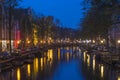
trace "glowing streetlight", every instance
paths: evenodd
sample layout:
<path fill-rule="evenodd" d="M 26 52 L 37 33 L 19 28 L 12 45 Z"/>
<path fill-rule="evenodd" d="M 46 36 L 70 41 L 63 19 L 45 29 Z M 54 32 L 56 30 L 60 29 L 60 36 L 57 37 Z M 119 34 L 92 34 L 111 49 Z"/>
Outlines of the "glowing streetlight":
<path fill-rule="evenodd" d="M 101 40 L 101 44 L 105 43 L 103 42 L 105 41 Z"/>
<path fill-rule="evenodd" d="M 43 39 L 43 43 L 46 43 L 45 39 L 44 41 Z"/>
<path fill-rule="evenodd" d="M 30 44 L 30 41 L 28 39 L 27 43 Z"/>
<path fill-rule="evenodd" d="M 120 40 L 118 40 L 117 43 L 120 44 Z"/>
<path fill-rule="evenodd" d="M 93 40 L 93 43 L 95 43 L 95 40 Z"/>
<path fill-rule="evenodd" d="M 41 43 L 43 43 L 42 39 L 40 42 Z"/>
<path fill-rule="evenodd" d="M 120 50 L 120 40 L 117 41 L 118 45 L 118 54 L 120 52 L 119 48 Z"/>
<path fill-rule="evenodd" d="M 50 36 L 49 40 L 51 41 L 52 39 Z"/>
<path fill-rule="evenodd" d="M 20 41 L 17 41 L 17 44 L 20 44 Z"/>

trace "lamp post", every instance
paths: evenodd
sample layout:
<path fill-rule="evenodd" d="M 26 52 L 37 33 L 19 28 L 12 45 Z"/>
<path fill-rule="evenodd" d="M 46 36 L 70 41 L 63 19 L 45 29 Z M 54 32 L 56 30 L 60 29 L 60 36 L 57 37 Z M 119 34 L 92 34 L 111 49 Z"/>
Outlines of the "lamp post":
<path fill-rule="evenodd" d="M 119 56 L 119 61 L 120 59 L 120 53 L 119 55 L 120 49 L 119 51 L 120 47 L 120 40 L 117 41 L 118 45 L 118 50 L 117 48 Z"/>
<path fill-rule="evenodd" d="M 118 45 L 118 54 L 120 52 L 119 48 L 120 50 L 120 40 L 117 41 Z"/>
<path fill-rule="evenodd" d="M 118 44 L 120 44 L 120 40 L 118 40 Z"/>

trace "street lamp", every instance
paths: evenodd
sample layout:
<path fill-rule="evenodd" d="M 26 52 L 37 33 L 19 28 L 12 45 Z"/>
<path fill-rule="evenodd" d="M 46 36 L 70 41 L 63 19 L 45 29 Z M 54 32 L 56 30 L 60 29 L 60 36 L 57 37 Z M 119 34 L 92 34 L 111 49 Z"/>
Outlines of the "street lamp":
<path fill-rule="evenodd" d="M 28 39 L 27 43 L 30 44 L 30 41 Z"/>
<path fill-rule="evenodd" d="M 117 41 L 118 45 L 118 54 L 120 52 L 119 48 L 120 50 L 120 40 Z"/>
<path fill-rule="evenodd" d="M 120 44 L 120 40 L 118 40 L 117 43 Z"/>
<path fill-rule="evenodd" d="M 105 41 L 101 40 L 101 44 L 105 43 L 103 42 Z"/>
<path fill-rule="evenodd" d="M 95 43 L 95 40 L 93 40 L 93 43 Z"/>
<path fill-rule="evenodd" d="M 20 41 L 17 41 L 17 44 L 20 44 Z"/>
<path fill-rule="evenodd" d="M 40 42 L 41 43 L 43 43 L 42 39 Z"/>

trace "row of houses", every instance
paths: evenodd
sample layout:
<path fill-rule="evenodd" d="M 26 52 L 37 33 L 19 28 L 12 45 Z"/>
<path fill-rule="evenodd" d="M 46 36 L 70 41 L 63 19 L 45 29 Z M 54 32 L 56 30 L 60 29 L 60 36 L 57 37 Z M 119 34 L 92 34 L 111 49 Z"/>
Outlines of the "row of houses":
<path fill-rule="evenodd" d="M 29 38 L 30 38 L 28 34 L 29 34 L 28 32 L 29 28 L 28 30 L 29 26 L 28 28 L 29 25 L 28 22 L 30 22 L 31 10 L 30 8 L 22 9 L 24 8 L 13 9 L 15 10 L 11 11 L 12 13 L 11 18 L 12 16 L 11 26 L 12 24 L 11 30 L 9 27 L 9 10 L 5 9 L 4 4 L 3 5 L 0 1 L 0 50 L 4 51 L 5 50 L 9 49 L 10 40 L 8 39 L 11 37 L 11 45 L 12 49 L 20 47 L 19 46 L 19 44 L 21 40 L 24 41 Z M 11 36 L 9 35 L 9 31 L 10 29 L 11 31 Z"/>
<path fill-rule="evenodd" d="M 119 49 L 120 47 L 120 15 L 119 11 L 116 11 L 117 14 L 113 14 L 112 21 L 113 19 L 113 22 L 109 30 L 109 46 L 111 47 L 115 47 Z"/>

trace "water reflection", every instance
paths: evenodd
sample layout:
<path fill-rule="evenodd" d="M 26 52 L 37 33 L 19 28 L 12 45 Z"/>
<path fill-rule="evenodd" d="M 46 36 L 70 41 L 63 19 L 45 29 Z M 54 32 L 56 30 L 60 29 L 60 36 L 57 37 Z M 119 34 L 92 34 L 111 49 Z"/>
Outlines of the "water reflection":
<path fill-rule="evenodd" d="M 61 52 L 60 54 L 60 48 L 58 48 L 58 61 L 60 61 L 61 55 L 60 56 Z"/>
<path fill-rule="evenodd" d="M 31 68 L 29 63 L 27 66 L 28 77 L 30 77 L 31 72 Z"/>
<path fill-rule="evenodd" d="M 34 61 L 34 74 L 36 75 L 38 71 L 38 58 L 35 58 Z"/>
<path fill-rule="evenodd" d="M 83 62 L 83 66 L 82 64 L 83 69 L 83 73 L 86 77 L 86 80 L 91 80 L 89 79 L 94 80 L 120 80 L 120 75 L 119 77 L 120 71 L 120 70 L 113 67 L 109 65 L 105 64 L 101 61 L 97 61 L 96 58 L 97 57 L 93 54 L 89 55 L 88 53 L 84 52 L 82 56 L 83 58 L 82 57 Z M 92 72 L 94 73 L 91 73 Z"/>
<path fill-rule="evenodd" d="M 53 50 L 51 49 L 49 49 L 47 54 L 48 60 L 49 61 L 53 60 Z"/>
<path fill-rule="evenodd" d="M 103 79 L 104 73 L 104 66 L 102 64 L 100 70 L 101 68 L 100 72 L 101 70 L 101 76 Z"/>
<path fill-rule="evenodd" d="M 84 62 L 86 62 L 86 51 L 83 53 L 84 57 Z"/>
<path fill-rule="evenodd" d="M 20 80 L 21 78 L 20 68 L 18 68 L 17 71 L 17 80 Z"/>
<path fill-rule="evenodd" d="M 96 59 L 95 55 L 93 55 L 87 54 L 86 50 L 82 55 L 80 48 L 78 47 L 60 47 L 62 48 L 50 49 L 42 54 L 44 54 L 44 56 L 39 58 L 37 57 L 33 59 L 33 63 L 31 64 L 24 64 L 24 65 L 14 69 L 14 67 L 12 70 L 0 73 L 0 80 L 120 80 L 120 74 L 119 70 L 116 69 L 116 70 L 110 66 L 109 66 L 98 61 Z M 79 56 L 80 55 L 82 56 Z"/>
<path fill-rule="evenodd" d="M 44 66 L 46 66 L 47 58 L 46 57 L 42 58 L 44 59 Z"/>
<path fill-rule="evenodd" d="M 90 55 L 87 54 L 87 64 L 89 68 L 90 65 Z"/>
<path fill-rule="evenodd" d="M 53 58 L 53 50 L 51 49 L 49 49 L 47 54 L 48 60 L 48 61 L 50 64 L 50 66 L 52 66 Z"/>
<path fill-rule="evenodd" d="M 66 54 L 67 61 L 69 61 L 69 58 L 70 56 L 68 51 Z"/>
<path fill-rule="evenodd" d="M 41 71 L 43 70 L 43 61 L 44 63 L 43 59 L 45 58 L 40 58 L 40 59 Z"/>
<path fill-rule="evenodd" d="M 95 69 L 95 54 L 93 57 L 93 72 Z"/>

